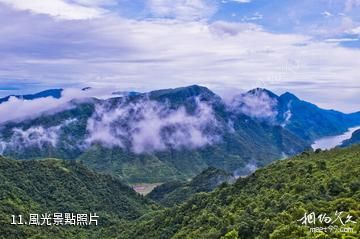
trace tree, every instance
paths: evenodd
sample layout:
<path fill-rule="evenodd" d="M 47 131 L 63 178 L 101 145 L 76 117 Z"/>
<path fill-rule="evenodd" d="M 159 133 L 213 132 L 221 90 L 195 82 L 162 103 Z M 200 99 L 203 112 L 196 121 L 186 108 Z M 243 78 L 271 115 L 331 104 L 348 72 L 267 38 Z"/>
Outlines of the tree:
<path fill-rule="evenodd" d="M 219 239 L 240 239 L 236 230 L 234 229 L 228 232 L 223 236 Z"/>

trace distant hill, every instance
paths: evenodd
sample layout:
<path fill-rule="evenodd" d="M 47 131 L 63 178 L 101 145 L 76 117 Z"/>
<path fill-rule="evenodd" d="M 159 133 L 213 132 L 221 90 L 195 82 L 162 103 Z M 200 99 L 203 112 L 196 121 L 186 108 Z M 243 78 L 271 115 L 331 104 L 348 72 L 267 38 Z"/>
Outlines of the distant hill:
<path fill-rule="evenodd" d="M 279 96 L 265 89 L 255 89 L 236 97 L 230 104 L 205 87 L 193 85 L 187 87 L 132 94 L 105 100 L 91 99 L 69 102 L 69 107 L 21 121 L 0 124 L 0 154 L 20 159 L 33 159 L 51 157 L 66 159 L 74 159 L 97 171 L 111 174 L 131 183 L 149 182 L 154 183 L 192 178 L 208 167 L 215 167 L 230 172 L 237 171 L 246 176 L 248 166 L 261 167 L 275 160 L 294 155 L 310 148 L 314 139 L 343 132 L 349 127 L 360 123 L 358 114 L 345 114 L 321 109 L 312 104 L 300 100 L 295 96 L 289 93 Z"/>
<path fill-rule="evenodd" d="M 135 219 L 156 208 L 156 206 L 148 200 L 144 198 L 118 180 L 110 176 L 95 173 L 87 169 L 83 166 L 73 161 L 65 161 L 53 159 L 34 161 L 19 161 L 11 160 L 0 157 L 0 238 L 49 238 L 52 234 L 56 238 L 66 237 L 81 238 L 80 235 L 87 235 L 86 238 L 90 238 L 94 231 L 100 232 L 100 228 L 109 227 L 114 224 Z M 18 226 L 10 225 L 11 221 L 11 215 L 22 215 L 29 218 L 29 213 L 43 214 L 56 212 L 65 213 L 96 213 L 99 217 L 99 226 L 88 229 L 82 229 L 78 227 L 71 228 L 67 227 L 25 226 Z"/>
<path fill-rule="evenodd" d="M 140 92 L 132 91 L 115 91 L 117 92 L 112 92 L 112 96 L 113 95 L 116 97 L 133 96 L 139 95 L 141 94 Z"/>
<path fill-rule="evenodd" d="M 325 136 L 329 136 L 341 134 L 347 131 L 348 128 L 358 126 L 360 121 L 360 113 L 346 114 L 333 110 L 324 110 L 315 105 L 305 101 L 303 101 L 294 96 L 289 93 L 285 93 L 279 97 L 278 118 L 279 122 L 284 122 L 284 127 L 301 138 L 307 140 L 314 140 Z"/>
<path fill-rule="evenodd" d="M 245 113 L 249 112 L 249 114 L 259 118 L 266 117 L 270 117 L 274 124 L 280 125 L 302 139 L 308 141 L 313 141 L 322 137 L 336 135 L 346 132 L 348 128 L 360 125 L 360 112 L 349 114 L 345 114 L 341 112 L 333 110 L 324 110 L 313 104 L 300 99 L 293 94 L 287 92 L 279 96 L 265 89 L 257 88 L 235 98 L 240 104 L 237 104 L 238 107 L 242 108 Z M 254 114 L 255 108 L 259 106 L 258 115 Z"/>
<path fill-rule="evenodd" d="M 343 141 L 342 145 L 340 146 L 345 147 L 355 144 L 360 144 L 360 128 L 359 130 L 354 131 L 350 139 Z"/>
<path fill-rule="evenodd" d="M 42 91 L 38 93 L 34 94 L 20 95 L 10 95 L 3 98 L 0 98 L 0 104 L 8 101 L 10 97 L 15 97 L 19 99 L 30 100 L 49 97 L 57 98 L 57 99 L 61 97 L 61 92 L 62 94 L 63 89 L 50 89 L 48 90 Z"/>
<path fill-rule="evenodd" d="M 213 192 L 197 194 L 183 204 L 156 213 L 141 219 L 123 231 L 119 238 L 200 238 L 214 238 L 229 239 L 245 238 L 249 239 L 262 238 L 287 239 L 300 238 L 358 238 L 360 215 L 359 203 L 360 199 L 360 179 L 359 175 L 360 161 L 360 145 L 349 148 L 312 153 L 304 153 L 293 158 L 274 162 L 245 178 L 239 178 L 235 184 L 221 186 Z M 318 219 L 316 224 L 306 226 L 301 224 L 302 218 L 313 211 L 317 215 L 326 213 L 333 221 L 337 218 L 335 212 L 342 212 L 341 217 L 344 222 L 348 214 L 355 223 L 347 223 L 344 227 L 338 219 L 333 225 L 340 227 L 352 228 L 353 232 L 328 231 L 314 233 L 310 231 L 310 227 L 316 227 L 327 226 L 324 222 L 320 223 Z"/>
<path fill-rule="evenodd" d="M 177 181 L 165 183 L 153 189 L 147 196 L 148 198 L 153 200 L 165 206 L 172 206 L 175 204 L 183 203 L 186 199 L 190 198 L 193 194 L 201 192 L 210 192 L 223 183 L 232 183 L 236 180 L 232 175 L 222 170 L 211 167 L 202 172 L 191 180 L 190 182 L 181 182 Z"/>

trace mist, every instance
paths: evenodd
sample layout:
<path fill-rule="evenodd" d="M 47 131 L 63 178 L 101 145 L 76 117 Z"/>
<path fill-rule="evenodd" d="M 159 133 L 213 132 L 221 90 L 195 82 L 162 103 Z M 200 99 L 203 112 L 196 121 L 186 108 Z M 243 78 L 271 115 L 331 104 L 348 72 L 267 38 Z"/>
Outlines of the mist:
<path fill-rule="evenodd" d="M 85 90 L 69 88 L 63 90 L 61 94 L 61 98 L 57 99 L 52 97 L 47 97 L 39 98 L 31 100 L 27 100 L 13 96 L 10 97 L 9 100 L 0 104 L 0 124 L 5 122 L 12 121 L 18 121 L 35 118 L 44 113 L 53 114 L 73 107 L 73 105 L 69 102 L 74 99 L 84 99 L 92 97 L 101 98 L 106 98 L 115 97 L 111 93 L 109 89 L 91 89 Z"/>
<path fill-rule="evenodd" d="M 252 118 L 260 120 L 273 121 L 276 117 L 279 112 L 275 109 L 278 103 L 276 99 L 271 97 L 268 93 L 257 89 L 254 93 L 247 93 L 236 96 L 233 99 L 228 105 L 231 111 L 245 114 Z"/>
<path fill-rule="evenodd" d="M 14 151 L 20 151 L 25 148 L 31 147 L 35 147 L 41 149 L 46 145 L 50 145 L 55 148 L 59 142 L 59 138 L 62 128 L 67 126 L 72 123 L 76 121 L 76 119 L 70 119 L 63 122 L 62 124 L 46 128 L 42 126 L 34 126 L 26 129 L 20 128 L 12 128 L 12 134 L 10 138 L 6 140 L 0 138 L 0 155 L 7 149 Z"/>
<path fill-rule="evenodd" d="M 138 154 L 166 150 L 170 148 L 175 149 L 187 148 L 188 149 L 201 147 L 218 141 L 219 137 L 210 130 L 218 125 L 211 107 L 205 103 L 196 101 L 196 109 L 193 113 L 189 114 L 183 106 L 177 109 L 171 109 L 168 104 L 149 100 L 142 100 L 142 101 L 128 104 L 121 102 L 115 107 L 111 107 L 106 104 L 97 105 L 94 115 L 88 120 L 87 129 L 89 136 L 86 141 L 90 144 L 98 142 L 108 147 L 112 147 L 117 146 L 125 149 L 129 149 Z"/>

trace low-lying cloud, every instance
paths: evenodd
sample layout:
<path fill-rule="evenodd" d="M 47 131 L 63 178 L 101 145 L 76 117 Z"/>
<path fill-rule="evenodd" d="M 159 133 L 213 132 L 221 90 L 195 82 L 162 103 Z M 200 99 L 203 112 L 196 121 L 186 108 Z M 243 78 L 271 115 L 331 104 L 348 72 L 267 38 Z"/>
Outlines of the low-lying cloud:
<path fill-rule="evenodd" d="M 291 107 L 291 101 L 290 101 L 287 106 L 287 112 L 286 110 L 283 114 L 283 122 L 281 124 L 282 127 L 284 127 L 289 124 L 292 116 Z"/>
<path fill-rule="evenodd" d="M 158 151 L 162 151 L 171 148 L 175 149 L 186 148 L 198 148 L 214 142 L 220 139 L 210 129 L 218 125 L 211 107 L 202 102 L 197 102 L 196 110 L 193 113 L 189 114 L 183 106 L 177 109 L 172 109 L 166 104 L 148 100 L 128 104 L 122 103 L 114 108 L 107 105 L 98 105 L 94 114 L 88 121 L 87 128 L 89 135 L 87 142 L 90 144 L 98 142 L 110 147 L 116 146 L 129 149 L 136 153 L 141 153 Z"/>
<path fill-rule="evenodd" d="M 13 128 L 11 137 L 6 141 L 0 137 L 0 154 L 2 154 L 5 150 L 9 149 L 12 151 L 20 151 L 25 148 L 31 147 L 35 147 L 41 149 L 46 145 L 49 145 L 53 147 L 56 147 L 59 141 L 60 132 L 62 128 L 67 126 L 77 120 L 75 119 L 70 119 L 63 122 L 62 124 L 46 128 L 40 125 L 31 127 L 26 129 L 20 128 Z"/>
<path fill-rule="evenodd" d="M 233 101 L 230 104 L 230 109 L 235 112 L 242 113 L 256 119 L 273 121 L 276 117 L 278 113 L 276 107 L 278 103 L 276 99 L 271 97 L 267 92 L 261 90 L 257 90 L 252 93 L 248 93 L 244 94 L 234 97 Z"/>
<path fill-rule="evenodd" d="M 258 169 L 258 167 L 255 162 L 248 162 L 243 168 L 235 170 L 233 173 L 234 177 L 237 178 L 246 176 L 252 174 L 254 172 Z"/>
<path fill-rule="evenodd" d="M 19 98 L 13 96 L 9 98 L 9 100 L 0 104 L 0 124 L 9 121 L 14 121 L 35 118 L 44 113 L 56 113 L 74 106 L 68 102 L 74 99 L 81 99 L 88 98 L 94 96 L 98 97 L 107 95 L 104 93 L 109 90 L 99 89 L 101 90 L 88 89 L 90 90 L 72 89 L 64 89 L 61 94 L 61 98 L 57 99 L 58 98 L 49 97 L 39 98 L 31 100 L 27 100 Z"/>

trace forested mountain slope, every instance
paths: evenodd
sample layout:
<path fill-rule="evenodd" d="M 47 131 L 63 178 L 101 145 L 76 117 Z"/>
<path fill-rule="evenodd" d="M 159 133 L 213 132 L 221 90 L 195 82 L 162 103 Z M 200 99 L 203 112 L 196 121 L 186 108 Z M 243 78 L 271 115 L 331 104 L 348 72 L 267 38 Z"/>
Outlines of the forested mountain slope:
<path fill-rule="evenodd" d="M 123 238 L 200 238 L 208 239 L 215 238 L 282 238 L 358 238 L 360 221 L 360 145 L 349 148 L 313 153 L 305 153 L 287 160 L 277 161 L 268 166 L 258 170 L 253 174 L 245 178 L 241 178 L 233 185 L 223 186 L 211 193 L 199 193 L 181 205 L 148 216 L 139 221 L 128 231 L 123 232 Z M 347 222 L 346 227 L 353 228 L 353 232 L 348 233 L 331 231 L 326 232 L 327 235 L 321 233 L 313 234 L 307 226 L 301 224 L 300 219 L 307 213 L 315 212 L 317 216 L 325 213 L 334 220 L 336 211 L 342 212 L 344 222 L 348 214 L 357 224 Z M 309 227 L 326 227 L 328 224 L 317 221 L 315 225 Z M 341 227 L 341 223 L 337 221 L 334 225 Z"/>
<path fill-rule="evenodd" d="M 132 220 L 139 217 L 148 212 L 158 207 L 118 180 L 110 176 L 94 173 L 78 163 L 52 159 L 33 161 L 16 161 L 0 157 L 0 238 L 49 238 L 51 234 L 56 238 L 81 238 L 82 234 L 86 239 L 95 233 L 100 233 L 104 228 L 108 228 L 112 225 L 117 225 L 123 221 Z M 99 216 L 98 221 L 99 225 L 86 227 L 74 226 L 45 226 L 23 225 L 11 225 L 12 220 L 11 215 L 23 215 L 24 220 L 28 220 L 30 214 L 58 213 L 86 214 L 95 213 Z M 42 235 L 44 237 L 36 237 Z"/>

